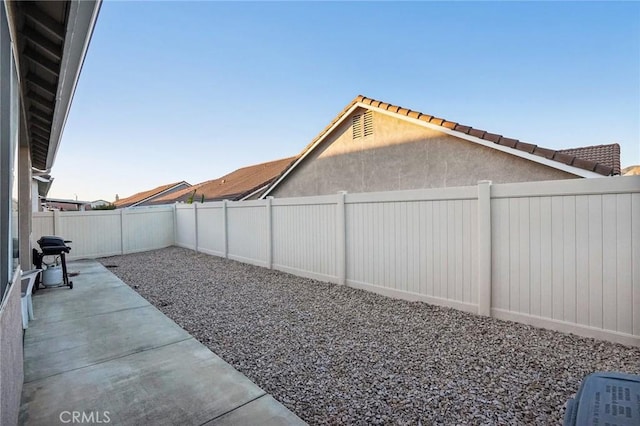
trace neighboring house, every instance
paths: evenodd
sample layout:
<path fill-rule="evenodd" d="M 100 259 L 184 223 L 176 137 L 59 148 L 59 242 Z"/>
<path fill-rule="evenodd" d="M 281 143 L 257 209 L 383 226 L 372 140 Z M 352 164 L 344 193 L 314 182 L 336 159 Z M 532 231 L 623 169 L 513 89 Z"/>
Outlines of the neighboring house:
<path fill-rule="evenodd" d="M 291 157 L 241 168 L 234 171 L 220 178 L 208 181 L 150 200 L 147 204 L 172 204 L 176 202 L 188 202 L 192 200 L 196 202 L 204 201 L 229 200 L 239 200 L 253 198 L 258 198 L 262 191 L 290 165 L 298 157 Z"/>
<path fill-rule="evenodd" d="M 104 200 L 95 200 L 90 203 L 91 205 L 91 209 L 93 209 L 99 207 L 108 206 L 112 204 L 111 202 Z"/>
<path fill-rule="evenodd" d="M 626 167 L 621 171 L 622 175 L 627 176 L 640 175 L 640 165 L 634 165 Z"/>
<path fill-rule="evenodd" d="M 565 152 L 548 149 L 375 100 L 358 96 L 304 149 L 297 159 L 273 183 L 261 196 L 291 197 L 332 194 L 342 190 L 350 192 L 366 192 L 475 185 L 480 180 L 490 180 L 496 183 L 534 181 L 607 176 L 619 174 L 619 148 L 617 144 L 600 147 L 576 148 Z M 600 151 L 606 151 L 606 155 L 590 157 Z"/>
<path fill-rule="evenodd" d="M 191 185 L 184 181 L 163 185 L 150 190 L 137 193 L 129 197 L 121 199 L 117 199 L 113 204 L 115 204 L 116 208 L 126 208 L 140 206 L 149 204 L 155 199 L 162 196 L 167 195 L 180 190 L 191 187 Z"/>
<path fill-rule="evenodd" d="M 82 201 L 67 199 L 43 198 L 42 197 L 41 201 L 45 210 L 72 211 L 85 211 L 91 209 L 91 202 L 87 201 Z"/>

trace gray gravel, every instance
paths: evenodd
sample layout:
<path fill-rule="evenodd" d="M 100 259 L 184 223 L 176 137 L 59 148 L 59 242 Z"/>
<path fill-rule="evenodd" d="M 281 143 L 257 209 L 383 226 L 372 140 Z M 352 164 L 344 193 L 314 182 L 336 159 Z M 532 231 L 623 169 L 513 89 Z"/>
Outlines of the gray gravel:
<path fill-rule="evenodd" d="M 640 349 L 483 317 L 423 303 L 399 301 L 367 292 L 290 275 L 175 247 L 155 251 L 100 259 L 113 272 L 195 337 L 310 424 L 557 424 L 562 422 L 566 401 L 575 394 L 583 377 L 594 371 L 619 371 L 640 374 Z"/>

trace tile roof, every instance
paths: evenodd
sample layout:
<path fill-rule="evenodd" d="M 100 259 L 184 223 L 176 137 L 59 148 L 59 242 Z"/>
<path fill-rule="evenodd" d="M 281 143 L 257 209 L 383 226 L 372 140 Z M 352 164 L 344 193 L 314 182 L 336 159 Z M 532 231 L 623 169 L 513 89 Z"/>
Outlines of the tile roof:
<path fill-rule="evenodd" d="M 593 161 L 611 167 L 613 170 L 612 174 L 617 175 L 621 174 L 620 155 L 620 145 L 616 143 L 612 144 L 602 145 L 562 149 L 558 151 L 562 153 L 572 155 L 581 159 Z"/>
<path fill-rule="evenodd" d="M 619 145 L 618 149 L 617 170 L 614 161 L 613 165 L 610 160 L 603 162 L 596 157 L 592 158 L 586 158 L 561 150 L 554 150 L 541 147 L 536 145 L 471 127 L 426 114 L 358 95 L 355 99 L 344 108 L 305 148 L 300 155 L 300 157 L 313 147 L 316 142 L 327 134 L 335 124 L 341 120 L 342 116 L 358 103 L 386 110 L 398 114 L 440 126 L 458 132 L 479 138 L 493 143 L 525 152 L 603 175 L 607 176 L 619 173 Z"/>
<path fill-rule="evenodd" d="M 205 201 L 228 200 L 238 200 L 269 184 L 298 157 L 296 156 L 245 167 L 236 170 L 220 178 L 204 182 L 157 198 L 153 200 L 153 204 L 168 204 L 176 202 L 185 202 L 190 198 L 195 190 L 194 201 L 200 201 L 203 194 Z"/>
<path fill-rule="evenodd" d="M 122 208 L 131 206 L 142 202 L 150 198 L 158 195 L 165 191 L 169 190 L 174 187 L 184 184 L 190 186 L 192 186 L 185 181 L 181 181 L 160 186 L 147 191 L 140 192 L 128 197 L 115 201 L 114 203 L 117 208 Z"/>

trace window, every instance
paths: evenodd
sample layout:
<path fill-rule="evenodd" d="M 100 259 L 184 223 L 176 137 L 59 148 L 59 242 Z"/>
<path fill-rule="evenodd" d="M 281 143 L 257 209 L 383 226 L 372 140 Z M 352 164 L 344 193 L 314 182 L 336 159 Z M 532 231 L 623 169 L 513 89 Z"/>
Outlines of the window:
<path fill-rule="evenodd" d="M 18 267 L 17 251 L 18 245 L 18 206 L 17 202 L 18 192 L 17 181 L 18 151 L 19 101 L 20 97 L 16 67 L 14 60 L 7 19 L 4 7 L 0 7 L 0 298 L 2 298 L 6 288 Z"/>

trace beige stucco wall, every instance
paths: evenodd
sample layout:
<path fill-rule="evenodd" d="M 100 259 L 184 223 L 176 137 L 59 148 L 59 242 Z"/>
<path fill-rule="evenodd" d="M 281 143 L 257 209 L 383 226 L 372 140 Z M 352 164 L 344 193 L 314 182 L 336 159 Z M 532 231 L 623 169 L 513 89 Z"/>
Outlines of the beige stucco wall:
<path fill-rule="evenodd" d="M 20 281 L 19 279 L 10 287 L 4 300 L 0 307 L 0 425 L 17 425 L 24 377 L 23 368 L 23 338 L 21 300 L 21 288 Z"/>
<path fill-rule="evenodd" d="M 475 185 L 480 180 L 490 180 L 499 183 L 576 178 L 577 176 L 414 124 L 401 119 L 374 112 L 374 134 L 353 140 L 350 117 L 302 163 L 270 194 L 277 197 L 288 197 L 330 194 L 343 190 L 350 192 L 366 192 Z M 360 109 L 353 114 L 364 112 Z"/>

